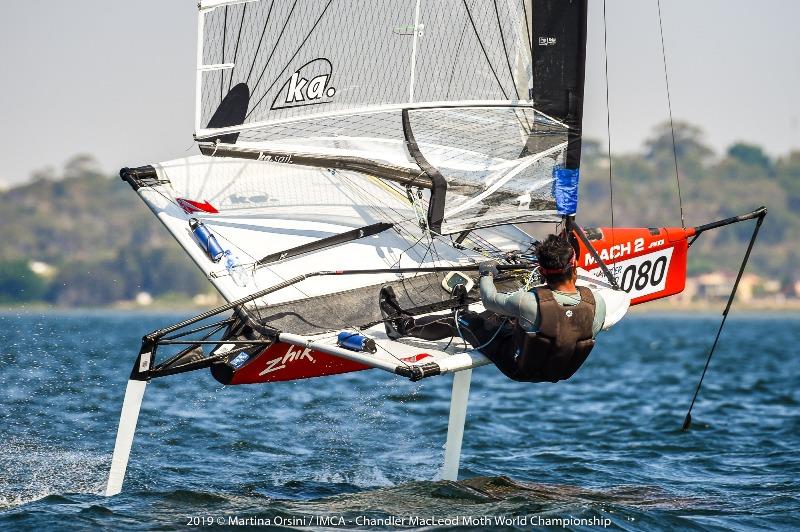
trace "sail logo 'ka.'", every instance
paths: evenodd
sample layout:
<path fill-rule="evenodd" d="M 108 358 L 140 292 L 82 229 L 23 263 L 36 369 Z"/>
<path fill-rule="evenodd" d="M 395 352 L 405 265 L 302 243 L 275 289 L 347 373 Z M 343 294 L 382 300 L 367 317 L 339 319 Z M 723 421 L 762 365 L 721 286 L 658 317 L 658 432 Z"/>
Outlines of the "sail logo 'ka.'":
<path fill-rule="evenodd" d="M 311 60 L 294 73 L 289 80 L 279 89 L 278 95 L 269 110 L 276 110 L 284 108 L 292 104 L 296 104 L 295 106 L 320 104 L 329 103 L 336 93 L 336 88 L 328 85 L 332 75 L 333 67 L 330 61 L 324 57 Z M 282 105 L 277 105 L 282 92 L 284 94 Z M 323 71 L 315 76 L 314 72 Z"/>

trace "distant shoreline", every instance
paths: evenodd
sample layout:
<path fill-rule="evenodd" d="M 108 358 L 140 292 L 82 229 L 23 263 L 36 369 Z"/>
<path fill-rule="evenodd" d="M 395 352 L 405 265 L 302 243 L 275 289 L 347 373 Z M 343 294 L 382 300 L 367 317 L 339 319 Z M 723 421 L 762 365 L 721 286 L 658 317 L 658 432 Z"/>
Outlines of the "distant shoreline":
<path fill-rule="evenodd" d="M 172 312 L 179 313 L 200 313 L 213 307 L 206 305 L 197 305 L 190 302 L 160 302 L 156 300 L 152 305 L 143 306 L 128 302 L 95 306 L 60 306 L 37 302 L 33 303 L 7 304 L 0 304 L 0 313 L 6 313 L 23 311 L 28 312 L 75 312 L 108 311 L 154 313 Z M 703 314 L 721 314 L 725 307 L 725 301 L 713 302 L 697 302 L 687 303 L 668 301 L 656 301 L 632 307 L 630 311 L 630 315 L 661 314 L 679 315 L 684 314 L 690 315 Z M 783 314 L 800 314 L 800 300 L 792 300 L 782 303 L 763 301 L 752 302 L 748 303 L 734 302 L 731 309 L 731 314 L 749 314 L 765 312 Z"/>
<path fill-rule="evenodd" d="M 632 307 L 630 312 L 633 314 L 660 313 L 680 314 L 721 313 L 725 309 L 726 301 L 720 301 L 712 302 L 708 301 L 685 303 L 666 300 L 664 301 L 656 301 Z M 773 313 L 800 314 L 800 300 L 792 300 L 787 302 L 758 301 L 745 303 L 737 301 L 733 302 L 730 313 L 755 313 L 766 312 Z"/>

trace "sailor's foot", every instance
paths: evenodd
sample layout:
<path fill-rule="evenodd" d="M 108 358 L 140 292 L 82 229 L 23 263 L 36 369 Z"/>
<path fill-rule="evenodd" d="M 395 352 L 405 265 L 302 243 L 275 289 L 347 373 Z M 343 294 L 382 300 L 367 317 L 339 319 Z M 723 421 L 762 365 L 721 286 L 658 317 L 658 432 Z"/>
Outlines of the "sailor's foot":
<path fill-rule="evenodd" d="M 407 327 L 407 321 L 411 320 L 413 323 L 413 318 L 410 318 L 402 316 L 402 310 L 398 303 L 394 291 L 391 286 L 386 286 L 380 289 L 379 302 L 379 306 L 384 322 L 386 333 L 390 339 L 395 340 L 406 335 Z"/>

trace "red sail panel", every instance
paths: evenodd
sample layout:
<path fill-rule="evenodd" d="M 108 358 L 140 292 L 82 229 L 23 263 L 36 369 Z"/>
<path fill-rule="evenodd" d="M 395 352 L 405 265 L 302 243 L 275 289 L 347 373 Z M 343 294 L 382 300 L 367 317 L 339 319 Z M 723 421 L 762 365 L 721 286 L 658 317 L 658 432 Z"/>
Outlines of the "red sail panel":
<path fill-rule="evenodd" d="M 632 296 L 631 306 L 680 293 L 685 287 L 688 244 L 688 239 L 696 233 L 693 228 L 676 228 L 613 228 L 594 228 L 585 230 L 592 245 L 615 276 L 620 287 Z M 600 280 L 607 281 L 606 277 L 584 245 L 581 242 L 578 265 Z"/>

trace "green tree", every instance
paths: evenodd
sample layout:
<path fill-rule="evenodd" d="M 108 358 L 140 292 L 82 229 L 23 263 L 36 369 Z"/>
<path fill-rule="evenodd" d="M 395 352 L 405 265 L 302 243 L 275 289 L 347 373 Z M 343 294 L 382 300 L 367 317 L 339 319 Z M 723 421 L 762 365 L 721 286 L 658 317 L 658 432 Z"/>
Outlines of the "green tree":
<path fill-rule="evenodd" d="M 46 281 L 30 270 L 27 261 L 21 260 L 0 262 L 0 302 L 25 302 L 41 300 L 45 294 L 47 287 Z"/>
<path fill-rule="evenodd" d="M 779 159 L 776 165 L 776 177 L 778 182 L 786 192 L 788 205 L 791 214 L 795 216 L 800 209 L 800 150 L 794 150 L 786 156 Z"/>
<path fill-rule="evenodd" d="M 98 162 L 94 156 L 87 154 L 79 154 L 70 158 L 64 165 L 63 174 L 63 179 L 74 179 L 84 177 L 103 177 L 103 173 Z"/>
<path fill-rule="evenodd" d="M 658 125 L 654 128 L 653 136 L 645 141 L 645 159 L 654 164 L 661 178 L 674 177 L 675 169 L 675 154 L 677 154 L 679 172 L 683 175 L 698 177 L 702 176 L 705 164 L 713 155 L 713 151 L 702 141 L 703 133 L 699 127 L 682 121 L 675 121 L 674 126 L 674 152 L 672 129 L 669 122 L 665 122 Z"/>
<path fill-rule="evenodd" d="M 727 153 L 728 158 L 735 160 L 747 166 L 760 169 L 762 173 L 767 174 L 772 172 L 772 163 L 769 157 L 766 155 L 761 147 L 750 144 L 740 142 L 732 145 L 728 148 Z"/>

